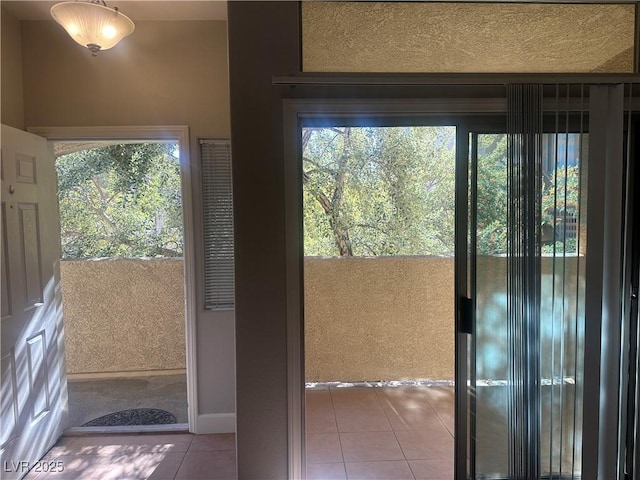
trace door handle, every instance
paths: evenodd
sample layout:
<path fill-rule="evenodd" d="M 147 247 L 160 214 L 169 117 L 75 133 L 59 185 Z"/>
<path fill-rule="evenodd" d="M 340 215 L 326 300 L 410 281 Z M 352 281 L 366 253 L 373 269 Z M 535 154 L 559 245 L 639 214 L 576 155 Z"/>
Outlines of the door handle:
<path fill-rule="evenodd" d="M 459 333 L 473 334 L 473 299 L 466 297 L 459 297 Z"/>

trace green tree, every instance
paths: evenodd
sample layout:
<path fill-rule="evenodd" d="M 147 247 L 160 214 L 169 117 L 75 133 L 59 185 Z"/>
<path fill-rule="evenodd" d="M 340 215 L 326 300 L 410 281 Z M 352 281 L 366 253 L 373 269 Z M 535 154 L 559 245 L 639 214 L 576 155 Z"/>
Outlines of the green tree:
<path fill-rule="evenodd" d="M 437 255 L 452 255 L 454 242 L 455 162 L 455 129 L 451 127 L 396 127 L 390 128 L 341 127 L 337 128 L 303 128 L 303 185 L 305 254 L 318 256 Z M 477 136 L 476 195 L 476 248 L 479 255 L 507 254 L 507 213 L 508 205 L 507 134 L 481 134 Z M 548 168 L 543 177 L 540 209 L 545 253 L 575 252 L 576 245 L 574 220 L 578 214 L 580 169 L 577 154 L 569 155 L 565 145 L 576 139 L 568 139 L 555 153 L 555 147 L 542 153 L 555 160 L 543 162 Z"/>
<path fill-rule="evenodd" d="M 183 247 L 180 174 L 177 147 L 171 144 L 153 143 L 111 145 L 77 152 L 61 156 L 56 162 L 61 225 L 62 253 L 63 258 L 118 257 L 150 257 L 181 256 Z"/>
<path fill-rule="evenodd" d="M 580 169 L 578 165 L 563 165 L 558 166 L 555 170 L 545 177 L 543 184 L 543 192 L 541 204 L 543 226 L 549 229 L 550 240 L 543 245 L 543 252 L 548 253 L 577 253 L 576 222 L 579 213 L 580 191 Z"/>
<path fill-rule="evenodd" d="M 476 247 L 479 255 L 503 254 L 507 252 L 507 207 L 508 203 L 507 186 L 507 134 L 483 134 L 478 136 L 477 175 L 477 230 Z"/>
<path fill-rule="evenodd" d="M 322 256 L 433 255 L 453 255 L 454 234 L 455 127 L 341 127 L 337 128 L 307 128 L 303 130 L 303 163 L 305 254 Z"/>

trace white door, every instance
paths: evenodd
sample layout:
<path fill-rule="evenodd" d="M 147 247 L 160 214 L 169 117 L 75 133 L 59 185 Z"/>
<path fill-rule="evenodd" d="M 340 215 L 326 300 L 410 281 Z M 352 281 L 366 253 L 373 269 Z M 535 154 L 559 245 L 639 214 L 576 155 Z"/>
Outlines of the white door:
<path fill-rule="evenodd" d="M 55 442 L 61 434 L 67 419 L 67 391 L 64 358 L 64 346 L 59 268 L 60 244 L 56 178 L 53 156 L 45 139 L 2 124 L 1 131 L 1 240 L 2 268 L 1 351 L 0 477 L 4 479 L 21 478 Z"/>

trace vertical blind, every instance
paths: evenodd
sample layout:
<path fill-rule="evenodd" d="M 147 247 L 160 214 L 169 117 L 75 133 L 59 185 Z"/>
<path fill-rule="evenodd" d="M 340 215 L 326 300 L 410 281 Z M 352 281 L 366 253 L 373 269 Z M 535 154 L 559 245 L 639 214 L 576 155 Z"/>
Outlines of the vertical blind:
<path fill-rule="evenodd" d="M 231 149 L 230 141 L 226 139 L 200 139 L 203 213 L 204 257 L 204 291 L 205 309 L 234 309 L 234 251 Z"/>
<path fill-rule="evenodd" d="M 582 433 L 584 306 L 584 258 L 586 254 L 586 192 L 583 188 L 587 163 L 584 112 L 584 90 L 573 94 L 577 105 L 572 111 L 561 106 L 570 102 L 570 85 L 558 85 L 544 96 L 554 104 L 553 111 L 543 114 L 543 85 L 509 85 L 508 90 L 508 293 L 507 331 L 509 350 L 508 395 L 509 479 L 572 478 L 581 474 L 581 439 Z"/>
<path fill-rule="evenodd" d="M 508 286 L 508 322 L 509 352 L 511 360 L 508 379 L 510 387 L 509 405 L 512 414 L 509 418 L 510 476 L 515 479 L 539 478 L 539 443 L 540 421 L 539 414 L 540 394 L 540 267 L 541 247 L 540 243 L 542 144 L 542 85 L 508 85 L 508 117 L 507 130 L 508 160 L 507 190 L 510 201 L 507 208 Z"/>
<path fill-rule="evenodd" d="M 588 160 L 588 134 L 585 117 L 587 108 L 585 86 L 556 85 L 548 95 L 552 105 L 550 132 L 545 135 L 543 158 L 546 166 L 541 173 L 543 188 L 550 193 L 542 209 L 549 236 L 541 235 L 543 266 L 540 276 L 541 287 L 540 370 L 540 474 L 549 478 L 574 478 L 582 474 L 582 443 L 584 371 L 584 294 L 586 254 L 587 200 L 586 179 Z M 573 93 L 574 109 L 568 108 Z"/>

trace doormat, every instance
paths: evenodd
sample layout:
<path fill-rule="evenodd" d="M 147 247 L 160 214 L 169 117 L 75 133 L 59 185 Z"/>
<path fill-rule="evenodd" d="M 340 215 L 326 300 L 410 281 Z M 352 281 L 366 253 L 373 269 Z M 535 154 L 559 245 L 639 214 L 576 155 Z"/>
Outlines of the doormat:
<path fill-rule="evenodd" d="M 176 419 L 174 415 L 164 410 L 156 409 L 144 409 L 133 409 L 120 411 L 102 416 L 92 420 L 82 425 L 82 427 L 117 426 L 140 425 L 147 425 L 170 424 L 176 423 Z"/>

